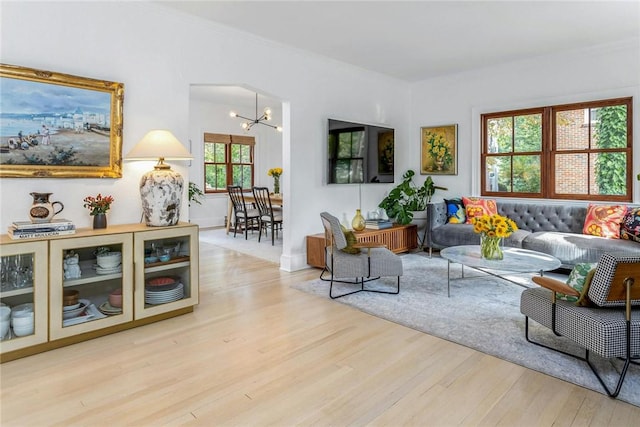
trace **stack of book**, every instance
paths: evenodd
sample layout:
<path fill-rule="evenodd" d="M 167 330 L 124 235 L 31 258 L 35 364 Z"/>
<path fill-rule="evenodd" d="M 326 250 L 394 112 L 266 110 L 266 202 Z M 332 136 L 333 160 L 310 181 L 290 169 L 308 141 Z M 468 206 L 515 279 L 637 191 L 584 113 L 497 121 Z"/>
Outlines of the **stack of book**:
<path fill-rule="evenodd" d="M 74 234 L 76 231 L 75 226 L 72 221 L 65 219 L 54 219 L 50 222 L 44 223 L 33 223 L 30 221 L 15 221 L 8 229 L 8 234 L 11 239 L 27 239 L 49 237 L 54 236 Z"/>
<path fill-rule="evenodd" d="M 391 228 L 393 223 L 389 220 L 377 219 L 368 219 L 370 220 L 366 220 L 365 225 L 366 223 L 366 228 L 375 229 L 382 229 Z"/>

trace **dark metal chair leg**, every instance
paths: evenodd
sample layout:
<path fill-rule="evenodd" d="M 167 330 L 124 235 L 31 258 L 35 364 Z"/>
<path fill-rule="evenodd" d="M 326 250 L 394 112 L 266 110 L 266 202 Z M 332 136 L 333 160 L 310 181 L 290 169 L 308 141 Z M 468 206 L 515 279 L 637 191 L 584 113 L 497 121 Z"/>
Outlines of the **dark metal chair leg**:
<path fill-rule="evenodd" d="M 590 353 L 588 349 L 585 349 L 585 357 L 563 351 L 530 339 L 529 334 L 529 320 L 528 316 L 525 316 L 525 338 L 528 342 L 539 346 L 577 359 L 586 362 L 598 380 L 608 396 L 612 398 L 616 398 L 620 391 L 626 375 L 628 368 L 631 363 L 638 364 L 631 355 L 631 324 L 627 320 L 626 346 L 626 351 L 625 358 L 619 358 L 625 362 L 618 379 L 615 390 L 612 392 L 606 384 L 595 367 L 591 362 L 589 358 Z M 555 331 L 555 325 L 554 325 L 553 332 L 558 336 L 563 336 Z"/>

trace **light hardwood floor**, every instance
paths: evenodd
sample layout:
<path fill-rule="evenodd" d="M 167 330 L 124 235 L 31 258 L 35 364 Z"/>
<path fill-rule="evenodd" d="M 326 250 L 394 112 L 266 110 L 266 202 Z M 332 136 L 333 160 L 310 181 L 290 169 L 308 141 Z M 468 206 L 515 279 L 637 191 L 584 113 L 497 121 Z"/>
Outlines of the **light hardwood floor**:
<path fill-rule="evenodd" d="M 341 304 L 291 289 L 290 284 L 318 277 L 319 269 L 291 273 L 281 272 L 277 265 L 201 242 L 201 302 L 194 313 L 11 362 L 1 364 L 1 426 L 85 426 L 231 425 L 246 426 L 333 425 L 428 426 L 473 425 L 540 426 L 563 425 L 638 425 L 639 408 L 452 343 L 365 314 Z"/>

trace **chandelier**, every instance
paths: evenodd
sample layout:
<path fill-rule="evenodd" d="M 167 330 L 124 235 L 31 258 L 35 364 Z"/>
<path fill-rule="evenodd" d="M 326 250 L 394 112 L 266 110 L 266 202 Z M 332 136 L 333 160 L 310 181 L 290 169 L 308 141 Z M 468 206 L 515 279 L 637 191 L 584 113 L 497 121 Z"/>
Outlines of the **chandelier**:
<path fill-rule="evenodd" d="M 282 133 L 282 127 L 278 126 L 272 125 L 266 122 L 271 120 L 271 110 L 268 106 L 263 110 L 263 114 L 258 118 L 258 94 L 256 93 L 255 119 L 248 118 L 240 115 L 233 111 L 230 112 L 230 116 L 247 120 L 241 125 L 244 130 L 248 132 L 254 125 L 259 124 L 267 126 L 272 128 Z"/>

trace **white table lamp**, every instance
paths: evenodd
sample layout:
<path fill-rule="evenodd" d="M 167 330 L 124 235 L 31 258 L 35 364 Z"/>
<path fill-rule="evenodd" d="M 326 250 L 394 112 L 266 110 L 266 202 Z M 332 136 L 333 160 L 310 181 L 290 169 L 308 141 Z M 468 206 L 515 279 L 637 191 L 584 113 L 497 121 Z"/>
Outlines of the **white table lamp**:
<path fill-rule="evenodd" d="M 154 130 L 147 133 L 133 148 L 125 157 L 125 160 L 159 160 L 153 170 L 144 174 L 140 181 L 140 190 L 144 219 L 147 226 L 171 226 L 177 224 L 180 216 L 180 210 L 184 185 L 184 180 L 180 174 L 172 170 L 168 164 L 164 163 L 164 160 L 190 160 L 194 157 L 169 130 Z"/>

